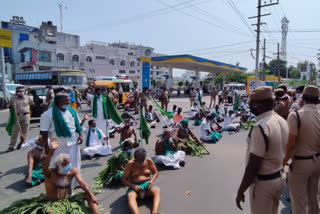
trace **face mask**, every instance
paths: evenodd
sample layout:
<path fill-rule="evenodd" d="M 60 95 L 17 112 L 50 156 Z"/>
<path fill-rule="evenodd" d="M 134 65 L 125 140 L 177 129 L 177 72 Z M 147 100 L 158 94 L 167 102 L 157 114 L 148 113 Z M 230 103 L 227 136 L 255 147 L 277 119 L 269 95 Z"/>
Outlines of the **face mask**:
<path fill-rule="evenodd" d="M 133 152 L 134 151 L 130 149 L 128 150 L 127 151 L 128 154 L 132 154 Z"/>
<path fill-rule="evenodd" d="M 41 150 L 45 149 L 42 147 L 43 146 L 37 145 L 37 148 Z"/>
<path fill-rule="evenodd" d="M 179 127 L 181 128 L 181 130 L 185 131 L 187 129 L 183 127 L 183 126 Z"/>
<path fill-rule="evenodd" d="M 294 96 L 298 99 L 301 97 L 301 94 L 298 93 Z"/>
<path fill-rule="evenodd" d="M 63 104 L 62 109 L 67 110 L 69 106 L 70 105 L 64 105 Z"/>
<path fill-rule="evenodd" d="M 24 95 L 24 92 L 17 92 L 16 94 L 21 97 Z"/>
<path fill-rule="evenodd" d="M 95 131 L 96 129 L 97 128 L 93 127 L 89 129 L 91 129 L 91 131 Z"/>
<path fill-rule="evenodd" d="M 69 172 L 71 169 L 72 168 L 71 163 L 65 166 L 64 167 L 63 169 L 65 174 L 66 173 Z"/>

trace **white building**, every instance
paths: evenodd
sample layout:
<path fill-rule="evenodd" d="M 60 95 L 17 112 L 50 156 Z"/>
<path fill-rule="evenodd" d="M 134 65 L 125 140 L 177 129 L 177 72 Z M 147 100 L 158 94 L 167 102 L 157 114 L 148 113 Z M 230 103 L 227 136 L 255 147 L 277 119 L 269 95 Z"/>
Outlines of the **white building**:
<path fill-rule="evenodd" d="M 186 81 L 193 82 L 191 81 L 195 80 L 195 74 L 196 76 L 195 71 L 187 70 L 182 74 L 182 77 L 185 82 Z"/>

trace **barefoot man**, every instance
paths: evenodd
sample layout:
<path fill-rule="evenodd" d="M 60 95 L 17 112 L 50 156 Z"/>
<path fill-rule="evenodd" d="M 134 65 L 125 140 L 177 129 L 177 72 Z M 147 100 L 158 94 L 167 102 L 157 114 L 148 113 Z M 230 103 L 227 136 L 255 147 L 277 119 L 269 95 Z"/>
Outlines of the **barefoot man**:
<path fill-rule="evenodd" d="M 131 138 L 132 135 L 134 135 L 135 139 L 134 147 L 137 147 L 139 144 L 137 140 L 137 136 L 135 132 L 135 131 L 131 125 L 130 119 L 128 118 L 126 119 L 125 119 L 124 123 L 124 127 L 119 130 L 120 136 L 120 145 L 122 149 L 123 145 L 123 144 L 126 139 Z"/>

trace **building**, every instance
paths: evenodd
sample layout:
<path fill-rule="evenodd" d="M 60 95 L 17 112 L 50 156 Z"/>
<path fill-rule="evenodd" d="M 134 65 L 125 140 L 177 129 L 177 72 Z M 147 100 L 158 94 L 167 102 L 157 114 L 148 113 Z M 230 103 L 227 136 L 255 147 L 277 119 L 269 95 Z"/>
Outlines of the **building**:
<path fill-rule="evenodd" d="M 184 81 L 193 82 L 191 81 L 195 80 L 195 74 L 196 76 L 195 71 L 187 70 L 182 74 L 182 79 L 183 77 Z"/>
<path fill-rule="evenodd" d="M 10 64 L 14 73 L 28 71 L 49 70 L 63 68 L 79 69 L 86 71 L 88 78 L 92 80 L 96 76 L 107 76 L 126 75 L 132 80 L 139 81 L 140 77 L 140 66 L 137 60 L 140 56 L 144 56 L 146 49 L 151 51 L 151 57 L 160 55 L 153 52 L 154 48 L 145 46 L 132 44 L 125 42 L 103 43 L 105 42 L 90 42 L 82 46 L 80 44 L 80 36 L 59 32 L 57 31 L 57 27 L 51 21 L 43 22 L 39 28 L 26 25 L 23 17 L 14 16 L 9 22 L 1 21 L 1 27 L 12 31 L 12 48 L 5 48 L 5 55 L 6 63 Z M 164 80 L 168 74 L 168 69 L 154 66 L 152 66 L 151 73 L 151 78 L 157 80 Z"/>

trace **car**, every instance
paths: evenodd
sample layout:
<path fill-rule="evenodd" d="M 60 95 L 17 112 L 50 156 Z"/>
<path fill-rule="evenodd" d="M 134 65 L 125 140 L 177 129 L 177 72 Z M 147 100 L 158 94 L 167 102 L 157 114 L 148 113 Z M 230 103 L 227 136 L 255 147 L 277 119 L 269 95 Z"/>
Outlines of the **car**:
<path fill-rule="evenodd" d="M 30 86 L 26 88 L 25 94 L 29 96 L 34 101 L 34 105 L 31 109 L 31 117 L 40 117 L 43 112 L 47 109 L 47 107 L 45 103 L 46 98 L 47 90 L 46 86 Z M 34 99 L 34 92 L 36 96 L 37 95 L 39 99 Z"/>

